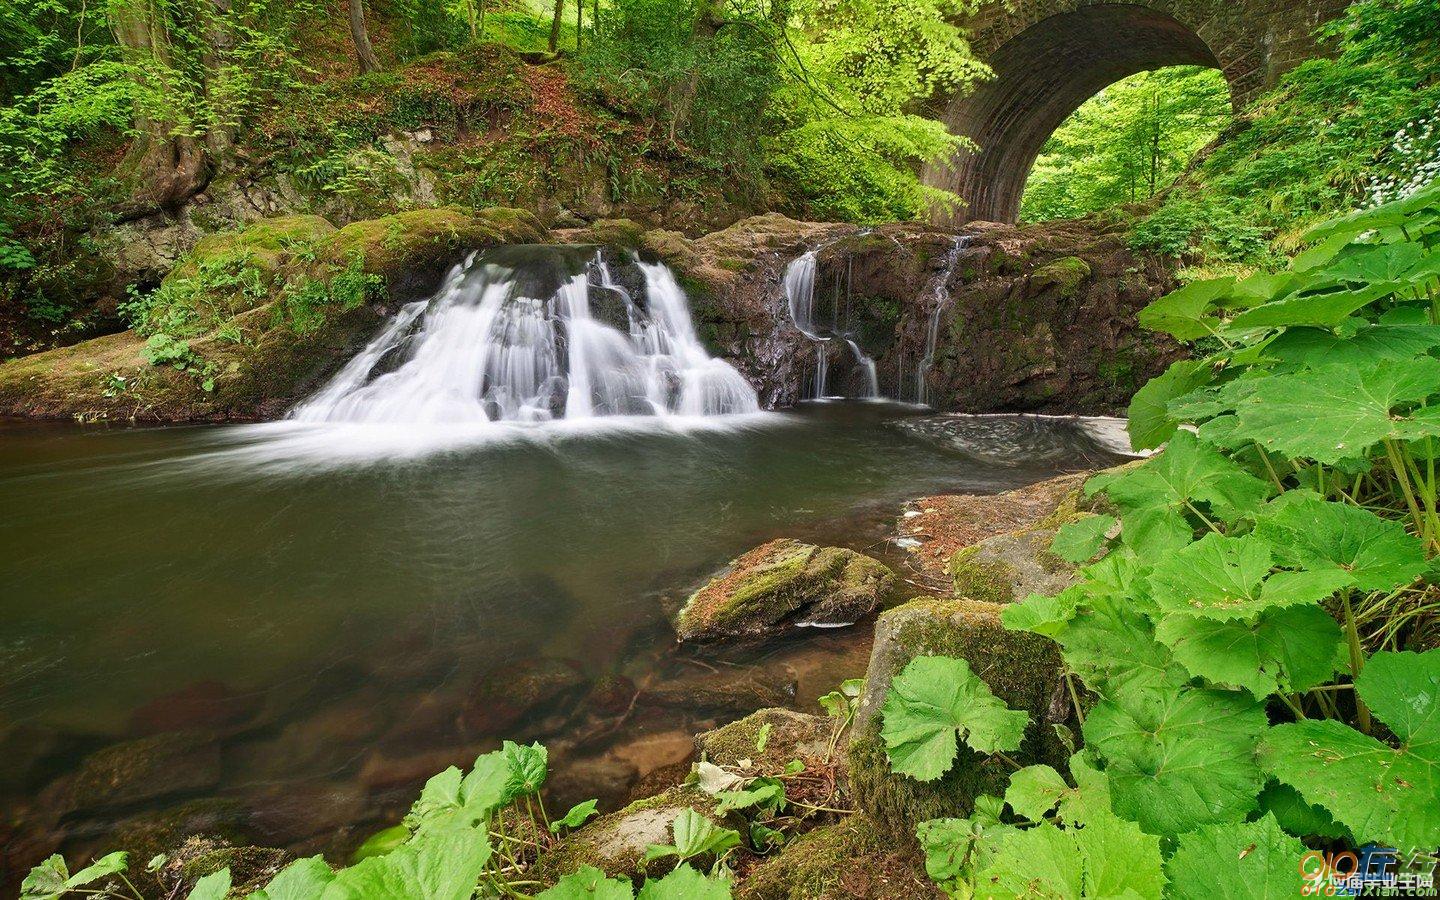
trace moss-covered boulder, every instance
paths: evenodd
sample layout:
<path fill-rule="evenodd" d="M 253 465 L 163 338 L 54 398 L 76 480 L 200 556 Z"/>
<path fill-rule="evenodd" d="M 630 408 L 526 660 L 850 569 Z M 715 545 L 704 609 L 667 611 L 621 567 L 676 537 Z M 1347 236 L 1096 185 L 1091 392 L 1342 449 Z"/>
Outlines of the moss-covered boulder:
<path fill-rule="evenodd" d="M 1050 549 L 1056 530 L 1048 528 L 1031 528 L 988 538 L 956 552 L 948 563 L 956 595 L 970 599 L 1003 604 L 1023 599 L 1033 593 L 1052 595 L 1074 584 L 1076 567 L 1053 554 Z"/>
<path fill-rule="evenodd" d="M 199 879 L 225 869 L 229 870 L 231 878 L 231 896 L 244 897 L 264 887 L 292 858 L 284 849 L 250 846 L 230 846 L 224 842 L 202 837 L 190 837 L 169 854 L 169 858 L 158 874 L 160 883 L 179 887 L 179 891 L 172 891 L 176 895 L 189 891 Z"/>
<path fill-rule="evenodd" d="M 674 866 L 674 860 L 658 860 L 647 865 L 643 860 L 646 849 L 653 844 L 673 844 L 672 823 L 687 808 L 721 823 L 713 816 L 716 801 L 693 786 L 679 786 L 647 799 L 634 802 L 622 809 L 591 821 L 542 853 L 529 874 L 539 881 L 550 884 L 586 865 L 593 866 L 613 877 L 634 877 L 663 874 Z"/>
<path fill-rule="evenodd" d="M 878 822 L 908 840 L 913 838 L 915 823 L 929 818 L 969 815 L 976 797 L 983 794 L 1003 795 L 1011 770 L 1007 763 L 961 747 L 954 765 L 940 778 L 930 783 L 892 773 L 880 731 L 883 705 L 894 675 L 918 655 L 939 655 L 964 658 L 976 674 L 1011 708 L 1028 712 L 1031 720 L 1020 752 L 1011 755 L 1025 765 L 1031 762 L 1063 763 L 1066 754 L 1051 725 L 1069 718 L 1069 708 L 1055 702 L 1061 694 L 1061 664 L 1055 643 L 1037 635 L 1006 630 L 1000 621 L 1001 605 L 968 599 L 917 599 L 881 615 L 849 750 L 851 790 L 858 805 Z"/>
<path fill-rule="evenodd" d="M 446 266 L 458 261 L 466 250 L 497 244 L 537 242 L 545 233 L 531 213 L 499 208 L 475 211 L 447 207 L 412 211 L 355 223 L 338 230 L 318 216 L 292 216 L 263 220 L 238 231 L 208 235 L 135 309 L 140 328 L 0 364 L 0 415 L 169 422 L 275 418 L 352 354 L 399 305 L 434 291 Z"/>
<path fill-rule="evenodd" d="M 1063 295 L 1069 296 L 1093 273 L 1089 263 L 1077 256 L 1065 256 L 1048 263 L 1036 269 L 1031 276 L 1031 287 L 1036 290 L 1056 289 Z"/>
<path fill-rule="evenodd" d="M 835 824 L 817 828 L 795 839 L 777 854 L 750 871 L 734 891 L 738 900 L 848 900 L 861 897 L 871 900 L 910 900 L 943 896 L 925 874 L 922 855 L 911 845 L 898 842 L 882 827 L 864 815 L 853 815 Z"/>
<path fill-rule="evenodd" d="M 739 720 L 699 735 L 695 739 L 697 749 L 710 762 L 723 767 L 735 767 L 748 759 L 750 768 L 757 776 L 775 776 L 781 774 L 788 763 L 795 759 L 825 762 L 830 753 L 830 747 L 836 719 L 780 708 L 766 708 Z"/>
<path fill-rule="evenodd" d="M 881 563 L 856 551 L 835 547 L 820 547 L 789 539 L 778 539 L 757 547 L 733 561 L 687 600 L 677 617 L 676 628 L 682 641 L 706 641 L 767 636 L 796 624 L 849 625 L 879 608 L 895 588 L 897 579 L 893 571 Z"/>

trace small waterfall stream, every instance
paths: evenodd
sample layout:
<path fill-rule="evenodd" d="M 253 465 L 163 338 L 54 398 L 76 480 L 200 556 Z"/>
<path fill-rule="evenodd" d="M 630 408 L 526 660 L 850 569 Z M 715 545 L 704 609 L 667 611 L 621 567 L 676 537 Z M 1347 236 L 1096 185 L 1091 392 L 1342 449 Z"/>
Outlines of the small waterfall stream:
<path fill-rule="evenodd" d="M 787 266 L 783 279 L 783 283 L 792 322 L 805 337 L 816 344 L 816 366 L 812 399 L 827 398 L 828 359 L 827 352 L 831 341 L 838 338 L 846 344 L 853 355 L 865 381 L 864 393 L 859 396 L 863 399 L 876 399 L 880 397 L 876 364 L 841 327 L 838 285 L 835 297 L 834 323 L 831 327 L 818 324 L 815 315 L 815 289 L 818 270 L 818 255 L 824 246 L 804 252 Z M 847 318 L 849 313 L 847 296 Z"/>
<path fill-rule="evenodd" d="M 619 285 L 600 255 L 574 266 L 575 251 L 561 248 L 528 248 L 534 261 L 496 252 L 474 255 L 450 272 L 432 299 L 408 304 L 326 386 L 290 413 L 292 421 L 420 424 L 577 420 L 608 416 L 710 416 L 758 412 L 756 392 L 736 369 L 706 352 L 695 333 L 685 295 L 670 270 L 663 265 L 637 264 L 645 279 L 643 302 Z M 596 313 L 593 305 L 607 295 L 622 301 L 629 333 Z"/>
<path fill-rule="evenodd" d="M 928 404 L 927 374 L 932 365 L 938 341 L 942 311 L 948 306 L 950 298 L 948 285 L 963 250 L 968 246 L 970 239 L 968 235 L 958 235 L 947 255 L 945 265 L 932 281 L 927 292 L 934 300 L 934 306 L 929 319 L 924 353 L 917 367 L 916 376 L 916 403 L 923 405 Z"/>

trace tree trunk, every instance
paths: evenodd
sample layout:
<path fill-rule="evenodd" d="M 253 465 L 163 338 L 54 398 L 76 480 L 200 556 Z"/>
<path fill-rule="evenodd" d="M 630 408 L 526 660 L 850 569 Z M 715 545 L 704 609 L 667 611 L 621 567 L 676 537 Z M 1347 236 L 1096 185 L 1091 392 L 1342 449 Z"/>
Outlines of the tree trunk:
<path fill-rule="evenodd" d="M 362 75 L 378 71 L 382 68 L 370 41 L 365 20 L 364 0 L 348 0 L 349 22 L 351 34 L 356 51 L 358 64 Z"/>
<path fill-rule="evenodd" d="M 549 39 L 549 52 L 555 54 L 558 50 L 559 36 L 561 27 L 564 8 L 564 0 L 556 0 L 554 10 L 554 14 Z"/>
<path fill-rule="evenodd" d="M 203 189 L 208 182 L 211 171 L 204 144 L 189 135 L 175 135 L 175 122 L 141 113 L 136 118 L 137 134 L 120 165 L 120 177 L 133 182 L 131 208 L 121 214 L 126 217 L 144 215 L 156 209 L 173 207 Z M 109 15 L 114 36 L 125 55 L 139 64 L 136 78 L 147 91 L 165 96 L 164 74 L 171 69 L 170 39 L 164 22 L 154 19 L 153 7 L 142 0 L 112 4 Z M 161 84 L 150 84 L 155 78 L 161 79 Z"/>
<path fill-rule="evenodd" d="M 477 16 L 475 0 L 465 0 L 465 9 L 469 33 L 471 42 L 478 40 Z"/>
<path fill-rule="evenodd" d="M 575 42 L 577 51 L 581 49 L 582 41 L 582 33 L 584 4 L 583 0 L 576 0 L 576 35 Z"/>

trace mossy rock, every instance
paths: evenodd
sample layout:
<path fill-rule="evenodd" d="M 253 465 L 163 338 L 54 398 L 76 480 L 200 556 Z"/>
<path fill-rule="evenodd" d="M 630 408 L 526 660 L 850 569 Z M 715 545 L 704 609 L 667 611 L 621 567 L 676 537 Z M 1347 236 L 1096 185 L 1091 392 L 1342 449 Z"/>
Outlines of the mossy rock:
<path fill-rule="evenodd" d="M 403 212 L 350 224 L 339 230 L 327 243 L 325 256 L 331 264 L 344 267 L 352 258 L 362 259 L 364 272 L 381 275 L 391 282 L 410 270 L 453 261 L 459 252 L 491 245 L 542 242 L 546 231 L 533 214 L 524 210 L 497 207 L 474 211 L 452 206 Z"/>
<path fill-rule="evenodd" d="M 852 550 L 835 547 L 822 548 L 790 539 L 777 539 L 754 549 L 736 559 L 689 598 L 677 617 L 676 628 L 682 641 L 710 641 L 767 636 L 799 622 L 831 625 L 850 624 L 881 607 L 895 588 L 898 578 L 886 565 Z"/>
<path fill-rule="evenodd" d="M 613 877 L 637 878 L 647 874 L 660 876 L 674 867 L 674 858 L 646 863 L 642 860 L 649 845 L 673 844 L 672 822 L 687 807 L 721 824 L 714 816 L 716 801 L 695 787 L 682 785 L 668 790 L 656 796 L 632 803 L 620 810 L 600 817 L 581 827 L 542 853 L 528 875 L 548 885 L 586 865 L 593 866 Z M 697 864 L 703 865 L 707 862 L 702 858 Z"/>
<path fill-rule="evenodd" d="M 226 257 L 247 257 L 253 264 L 272 271 L 278 270 L 283 262 L 298 249 L 319 247 L 337 228 L 319 215 L 292 215 L 261 220 L 242 229 L 209 234 L 199 239 L 189 254 L 172 270 L 167 279 L 194 278 L 203 263 Z"/>
<path fill-rule="evenodd" d="M 1032 274 L 1030 280 L 1032 289 L 1038 291 L 1057 289 L 1061 296 L 1069 296 L 1093 273 L 1089 263 L 1077 256 L 1067 256 L 1055 260 L 1036 269 Z"/>
<path fill-rule="evenodd" d="M 188 891 L 199 879 L 228 868 L 232 879 L 230 896 L 244 897 L 264 887 L 292 858 L 284 849 L 250 846 L 230 846 L 205 838 L 190 838 L 174 851 L 162 870 L 162 874 Z"/>
<path fill-rule="evenodd" d="M 90 420 L 189 421 L 274 419 L 353 353 L 398 304 L 429 295 L 445 270 L 467 250 L 491 245 L 543 241 L 545 232 L 531 213 L 501 207 L 477 211 L 447 207 L 412 211 L 355 223 L 337 231 L 316 216 L 291 216 L 257 222 L 240 231 L 206 237 L 164 282 L 166 304 L 179 307 L 172 320 L 186 322 L 188 329 L 168 336 L 185 342 L 185 368 L 149 362 L 145 336 L 125 332 L 0 364 L 0 415 Z"/>
<path fill-rule="evenodd" d="M 939 655 L 963 658 L 992 691 L 1011 708 L 1028 712 L 1031 720 L 1020 752 L 1011 755 L 1022 763 L 1063 764 L 1067 754 L 1053 731 L 1052 705 L 1061 684 L 1061 662 L 1055 642 L 1035 634 L 1006 631 L 999 618 L 1004 605 L 968 599 L 941 600 L 922 597 L 882 614 L 876 625 L 876 636 L 849 748 L 850 787 L 859 807 L 902 839 L 913 840 L 915 823 L 931 818 L 970 815 L 976 797 L 985 794 L 1002 795 L 1012 768 L 996 757 L 986 757 L 962 746 L 954 765 L 939 779 L 926 783 L 892 772 L 880 732 L 882 707 L 894 675 L 918 655 Z M 1068 709 L 1057 719 L 1068 720 Z"/>
<path fill-rule="evenodd" d="M 758 775 L 773 776 L 781 774 L 789 762 L 796 759 L 824 759 L 828 754 L 835 721 L 830 718 L 782 708 L 767 708 L 696 737 L 696 748 L 711 762 L 720 766 L 737 767 L 742 760 L 749 760 L 751 769 Z M 769 729 L 763 750 L 759 747 L 761 732 L 768 725 Z M 836 754 L 843 754 L 842 747 Z"/>
<path fill-rule="evenodd" d="M 1045 528 L 1032 528 L 988 538 L 956 552 L 950 559 L 948 568 L 952 578 L 956 595 L 974 600 L 1003 604 L 1024 599 L 1033 593 L 1052 595 L 1074 584 L 1076 567 L 1061 559 L 1049 550 L 1056 531 Z"/>
<path fill-rule="evenodd" d="M 924 874 L 923 859 L 914 847 L 897 843 L 885 829 L 866 816 L 858 814 L 799 836 L 774 856 L 750 871 L 734 891 L 738 900 L 847 900 L 862 897 L 871 900 L 908 900 L 943 896 Z"/>

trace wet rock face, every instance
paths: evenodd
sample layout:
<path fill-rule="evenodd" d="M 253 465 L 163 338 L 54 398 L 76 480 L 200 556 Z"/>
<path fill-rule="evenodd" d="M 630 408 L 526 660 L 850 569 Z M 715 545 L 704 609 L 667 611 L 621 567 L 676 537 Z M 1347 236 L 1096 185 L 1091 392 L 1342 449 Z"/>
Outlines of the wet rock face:
<path fill-rule="evenodd" d="M 769 214 L 693 241 L 660 241 L 658 232 L 634 233 L 629 240 L 688 274 L 700 336 L 748 375 L 766 406 L 784 406 L 814 395 L 817 352 L 827 359 L 826 393 L 860 396 L 865 382 L 855 354 L 844 341 L 812 342 L 790 320 L 783 282 L 786 266 L 806 250 L 819 248 L 814 307 L 817 324 L 847 335 L 875 364 L 881 396 L 907 401 L 923 400 L 941 411 L 985 412 L 1008 411 L 1095 414 L 1122 411 L 1135 391 L 1179 354 L 1170 340 L 1138 328 L 1137 311 L 1174 285 L 1170 268 L 1159 260 L 1137 256 L 1126 247 L 1124 233 L 1090 221 L 1047 223 L 1020 228 L 976 221 L 959 233 L 920 225 L 890 225 L 865 233 L 852 226 L 800 223 Z"/>
<path fill-rule="evenodd" d="M 219 781 L 221 770 L 220 749 L 213 736 L 199 732 L 174 732 L 109 746 L 87 757 L 64 790 L 64 805 L 70 810 L 88 810 L 119 807 L 168 796 L 207 789 Z"/>
<path fill-rule="evenodd" d="M 682 641 L 710 641 L 763 637 L 797 624 L 848 625 L 879 608 L 895 588 L 896 576 L 888 567 L 869 557 L 844 548 L 822 548 L 789 539 L 778 539 L 762 545 L 731 562 L 728 567 L 691 595 L 677 617 L 676 628 Z"/>

